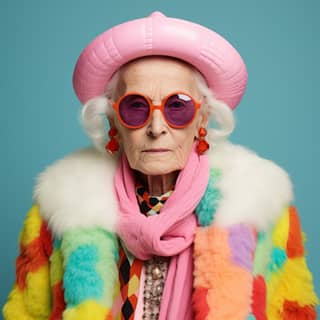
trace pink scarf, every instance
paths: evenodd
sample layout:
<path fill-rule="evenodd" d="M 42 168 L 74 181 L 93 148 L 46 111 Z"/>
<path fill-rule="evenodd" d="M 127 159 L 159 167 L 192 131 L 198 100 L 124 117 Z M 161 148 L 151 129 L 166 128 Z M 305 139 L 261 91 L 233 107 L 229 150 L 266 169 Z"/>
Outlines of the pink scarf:
<path fill-rule="evenodd" d="M 140 212 L 135 192 L 135 182 L 133 173 L 129 166 L 126 156 L 124 154 L 116 171 L 114 182 L 115 193 L 119 208 L 119 219 L 117 227 L 118 234 L 125 244 L 129 251 L 142 260 L 148 260 L 154 255 L 171 257 L 162 299 L 159 320 L 181 319 L 192 320 L 191 298 L 192 294 L 193 268 L 192 245 L 197 224 L 195 215 L 193 213 L 206 189 L 209 177 L 209 161 L 206 155 L 199 156 L 196 152 L 194 146 L 185 167 L 180 173 L 176 182 L 175 190 L 162 208 L 159 215 L 147 217 Z"/>

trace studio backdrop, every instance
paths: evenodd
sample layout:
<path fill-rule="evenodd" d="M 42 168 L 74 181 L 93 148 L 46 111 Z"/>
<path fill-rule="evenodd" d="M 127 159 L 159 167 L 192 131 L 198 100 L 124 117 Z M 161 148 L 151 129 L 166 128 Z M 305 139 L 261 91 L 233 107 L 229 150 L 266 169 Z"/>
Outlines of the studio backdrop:
<path fill-rule="evenodd" d="M 230 138 L 232 142 L 241 144 L 252 149 L 260 155 L 274 161 L 288 172 L 294 185 L 295 200 L 294 204 L 300 212 L 302 227 L 308 236 L 306 244 L 307 260 L 315 279 L 316 291 L 320 295 L 319 248 L 320 204 L 319 198 L 320 164 L 320 110 L 319 100 L 320 46 L 319 36 L 320 28 L 320 2 L 315 0 L 303 1 L 294 0 L 270 1 L 245 0 L 151 1 L 143 0 L 139 1 L 127 0 L 119 1 L 97 0 L 88 1 L 0 0 L 0 71 L 1 108 L 0 123 L 1 154 L 0 163 L 1 176 L 0 273 L 0 302 L 1 308 L 15 279 L 15 261 L 18 251 L 18 237 L 25 216 L 32 204 L 32 190 L 37 174 L 54 161 L 77 149 L 91 144 L 80 125 L 79 116 L 81 106 L 72 89 L 72 72 L 78 56 L 84 47 L 97 35 L 116 24 L 133 19 L 147 16 L 157 9 L 168 16 L 194 21 L 216 31 L 229 40 L 242 56 L 247 66 L 249 78 L 245 96 L 235 112 L 236 118 L 236 129 Z"/>

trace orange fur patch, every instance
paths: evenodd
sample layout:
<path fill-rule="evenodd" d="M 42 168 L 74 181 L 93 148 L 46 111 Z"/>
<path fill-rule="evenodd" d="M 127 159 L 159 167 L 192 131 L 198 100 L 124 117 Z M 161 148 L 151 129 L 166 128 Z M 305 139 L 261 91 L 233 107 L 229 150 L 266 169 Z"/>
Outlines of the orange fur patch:
<path fill-rule="evenodd" d="M 198 228 L 196 233 L 194 251 L 195 262 L 194 279 L 194 287 L 208 288 L 207 301 L 209 309 L 209 313 L 206 319 L 219 320 L 224 320 L 245 319 L 251 310 L 252 274 L 240 266 L 236 265 L 232 260 L 228 237 L 228 231 L 214 226 L 204 228 Z"/>
<path fill-rule="evenodd" d="M 105 320 L 113 320 L 112 315 L 111 311 L 110 313 L 109 311 L 108 314 L 106 316 Z"/>
<path fill-rule="evenodd" d="M 302 237 L 301 227 L 299 217 L 297 211 L 295 207 L 291 206 L 289 210 L 290 223 L 288 239 L 287 246 L 287 254 L 288 258 L 292 258 L 301 257 L 304 255 L 304 249 Z"/>

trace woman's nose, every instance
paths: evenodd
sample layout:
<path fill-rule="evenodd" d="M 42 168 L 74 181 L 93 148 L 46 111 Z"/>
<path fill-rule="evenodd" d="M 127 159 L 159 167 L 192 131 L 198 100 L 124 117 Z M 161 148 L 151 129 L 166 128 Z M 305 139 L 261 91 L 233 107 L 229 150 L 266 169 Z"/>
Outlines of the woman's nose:
<path fill-rule="evenodd" d="M 154 137 L 158 137 L 162 135 L 167 133 L 167 128 L 168 130 L 167 124 L 165 120 L 161 111 L 157 109 L 155 110 L 154 110 L 151 116 L 151 118 L 147 128 L 147 134 L 150 136 Z"/>

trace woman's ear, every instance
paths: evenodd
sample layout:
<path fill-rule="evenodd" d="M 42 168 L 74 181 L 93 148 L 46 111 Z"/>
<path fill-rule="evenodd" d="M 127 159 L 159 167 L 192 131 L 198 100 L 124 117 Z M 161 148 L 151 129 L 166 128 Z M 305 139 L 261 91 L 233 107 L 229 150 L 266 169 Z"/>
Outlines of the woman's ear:
<path fill-rule="evenodd" d="M 110 130 L 111 128 L 115 128 L 117 131 L 117 133 L 115 137 L 118 141 L 119 143 L 121 140 L 121 134 L 120 134 L 117 121 L 115 120 L 113 116 L 109 116 L 108 114 L 107 118 L 109 123 Z"/>
<path fill-rule="evenodd" d="M 199 138 L 199 132 L 200 128 L 206 128 L 208 126 L 209 120 L 209 116 L 207 112 L 200 112 L 199 117 L 197 122 L 196 131 L 196 137 Z"/>
<path fill-rule="evenodd" d="M 200 127 L 202 127 L 206 128 L 208 126 L 209 122 L 209 114 L 207 112 L 203 112 L 201 115 L 201 119 L 200 123 L 201 121 Z"/>
<path fill-rule="evenodd" d="M 109 124 L 110 128 L 115 128 L 115 122 L 113 117 L 111 116 L 107 116 L 107 117 Z"/>

